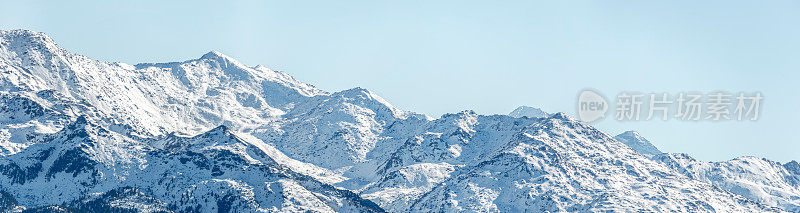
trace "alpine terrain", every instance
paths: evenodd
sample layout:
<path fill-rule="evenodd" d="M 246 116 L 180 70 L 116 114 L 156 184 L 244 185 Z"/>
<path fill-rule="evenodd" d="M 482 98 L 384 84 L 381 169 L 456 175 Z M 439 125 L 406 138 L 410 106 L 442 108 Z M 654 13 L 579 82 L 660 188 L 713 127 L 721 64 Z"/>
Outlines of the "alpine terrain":
<path fill-rule="evenodd" d="M 62 49 L 47 35 L 27 30 L 0 31 L 0 211 L 9 212 L 586 212 L 609 211 L 638 212 L 800 212 L 800 165 L 796 161 L 781 163 L 754 157 L 743 157 L 723 162 L 701 162 L 685 154 L 663 153 L 635 131 L 613 136 L 561 113 L 548 113 L 533 107 L 520 107 L 509 115 L 480 115 L 468 110 L 435 118 L 399 109 L 367 89 L 357 88 L 335 92 L 323 91 L 283 73 L 261 66 L 250 67 L 216 51 L 182 62 L 130 64 L 97 61 Z"/>

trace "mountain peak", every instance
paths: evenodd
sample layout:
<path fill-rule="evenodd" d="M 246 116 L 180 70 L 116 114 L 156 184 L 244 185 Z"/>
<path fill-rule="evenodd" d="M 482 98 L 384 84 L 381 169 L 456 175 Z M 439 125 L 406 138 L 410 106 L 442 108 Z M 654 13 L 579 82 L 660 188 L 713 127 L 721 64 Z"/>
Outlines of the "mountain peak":
<path fill-rule="evenodd" d="M 215 59 L 220 58 L 229 59 L 231 58 L 226 55 L 222 54 L 223 53 L 213 50 L 203 55 L 200 59 Z"/>
<path fill-rule="evenodd" d="M 628 130 L 616 136 L 631 137 L 636 138 L 640 140 L 645 140 L 645 141 L 647 140 L 643 138 L 639 132 L 632 130 Z"/>
<path fill-rule="evenodd" d="M 229 128 L 225 125 L 220 125 L 211 130 L 209 131 L 216 132 L 224 132 L 229 130 Z"/>
<path fill-rule="evenodd" d="M 203 135 L 224 135 L 229 133 L 230 131 L 229 127 L 228 127 L 225 125 L 220 125 L 202 134 Z"/>
<path fill-rule="evenodd" d="M 798 163 L 798 161 L 793 160 L 783 165 L 788 171 L 797 176 L 800 177 L 800 163 Z"/>
<path fill-rule="evenodd" d="M 245 70 L 245 66 L 235 59 L 222 53 L 218 51 L 212 50 L 200 57 L 199 59 L 202 60 L 202 59 L 216 61 L 221 64 L 231 64 Z"/>
<path fill-rule="evenodd" d="M 663 153 L 653 145 L 645 138 L 641 136 L 638 132 L 634 131 L 627 131 L 614 137 L 617 140 L 627 145 L 636 151 L 642 154 L 651 156 L 661 154 Z"/>
<path fill-rule="evenodd" d="M 54 40 L 44 33 L 25 29 L 17 29 L 15 30 L 0 30 L 0 46 L 7 46 L 4 48 L 11 48 L 12 51 L 20 51 L 24 52 L 28 49 L 46 49 L 49 51 L 54 51 L 59 49 Z"/>
<path fill-rule="evenodd" d="M 0 30 L 0 34 L 6 36 L 10 36 L 29 37 L 37 37 L 50 38 L 45 33 L 39 32 L 34 31 L 26 29 L 17 29 L 13 30 Z"/>
<path fill-rule="evenodd" d="M 544 118 L 549 116 L 548 113 L 547 113 L 542 110 L 538 108 L 527 106 L 520 106 L 514 110 L 510 113 L 509 112 L 509 116 L 517 118 L 525 117 L 536 118 Z"/>

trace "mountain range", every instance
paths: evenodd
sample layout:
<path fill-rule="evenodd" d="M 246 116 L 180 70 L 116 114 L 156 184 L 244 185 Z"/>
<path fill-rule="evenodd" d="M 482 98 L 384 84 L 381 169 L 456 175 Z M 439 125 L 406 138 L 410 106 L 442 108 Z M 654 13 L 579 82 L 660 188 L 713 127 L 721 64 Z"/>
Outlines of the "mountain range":
<path fill-rule="evenodd" d="M 0 210 L 11 212 L 562 212 L 632 211 L 643 212 L 800 212 L 800 164 L 796 161 L 782 163 L 754 157 L 742 157 L 723 162 L 702 162 L 686 154 L 662 152 L 634 130 L 613 136 L 561 113 L 548 113 L 532 107 L 521 107 L 508 115 L 480 115 L 468 110 L 435 118 L 399 109 L 367 89 L 355 88 L 333 93 L 296 80 L 288 74 L 261 66 L 247 66 L 214 50 L 198 58 L 181 62 L 130 64 L 99 61 L 61 49 L 48 35 L 28 30 L 0 30 Z"/>

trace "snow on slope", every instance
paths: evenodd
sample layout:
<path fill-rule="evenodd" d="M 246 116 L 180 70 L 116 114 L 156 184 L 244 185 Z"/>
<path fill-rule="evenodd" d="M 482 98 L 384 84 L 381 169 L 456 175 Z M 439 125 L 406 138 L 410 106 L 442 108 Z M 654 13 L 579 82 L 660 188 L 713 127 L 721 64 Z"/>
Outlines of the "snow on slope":
<path fill-rule="evenodd" d="M 791 212 L 800 212 L 800 177 L 797 172 L 800 167 L 796 161 L 783 164 L 765 159 L 753 157 L 739 157 L 728 161 L 718 162 L 704 162 L 696 160 L 687 154 L 677 153 L 662 153 L 646 139 L 633 131 L 628 131 L 614 137 L 619 141 L 624 143 L 641 154 L 661 163 L 690 178 L 708 183 L 734 194 L 740 195 L 757 202 L 772 206 L 776 206 Z"/>
<path fill-rule="evenodd" d="M 312 211 L 467 211 L 647 211 L 774 211 L 776 206 L 792 211 L 791 185 L 778 181 L 761 181 L 759 186 L 780 188 L 782 200 L 750 196 L 693 175 L 690 169 L 647 157 L 606 134 L 562 114 L 550 115 L 534 108 L 520 108 L 510 115 L 483 116 L 470 111 L 444 115 L 437 119 L 398 109 L 372 92 L 362 88 L 329 93 L 300 82 L 285 74 L 261 66 L 249 67 L 216 51 L 185 62 L 128 64 L 100 62 L 62 50 L 45 34 L 24 30 L 0 31 L 0 189 L 0 209 L 18 208 L 41 209 L 73 208 L 97 211 Z M 736 174 L 781 174 L 796 179 L 800 169 L 795 161 L 773 170 L 739 169 Z M 717 176 L 724 180 L 738 180 L 731 175 Z M 642 144 L 643 138 L 631 137 Z"/>
<path fill-rule="evenodd" d="M 122 119 L 119 123 L 132 126 L 138 133 L 146 135 L 161 135 L 172 132 L 194 134 L 223 123 L 239 129 L 270 122 L 270 118 L 281 114 L 306 98 L 325 93 L 309 85 L 301 83 L 285 74 L 261 67 L 251 68 L 217 52 L 211 52 L 198 59 L 183 62 L 129 65 L 96 61 L 84 56 L 73 54 L 57 46 L 53 40 L 44 34 L 26 30 L 0 31 L 0 69 L 4 71 L 0 84 L 5 91 L 38 91 L 52 89 L 66 96 L 96 107 L 98 111 L 108 116 Z"/>
<path fill-rule="evenodd" d="M 739 157 L 725 162 L 701 162 L 685 154 L 667 153 L 652 157 L 656 160 L 692 178 L 709 183 L 732 193 L 740 195 L 757 202 L 772 206 L 777 206 L 787 211 L 800 212 L 800 176 L 793 174 L 790 168 L 791 162 L 783 165 L 773 161 L 752 157 Z"/>
<path fill-rule="evenodd" d="M 81 116 L 58 132 L 53 134 L 47 135 L 43 141 L 32 145 L 16 154 L 0 159 L 0 184 L 4 190 L 12 194 L 17 201 L 26 205 L 37 206 L 65 203 L 79 198 L 79 196 L 99 190 L 109 190 L 125 180 L 127 176 L 144 165 L 146 161 L 143 151 L 145 146 L 140 142 L 107 130 L 91 122 L 86 117 Z"/>
<path fill-rule="evenodd" d="M 306 102 L 296 105 L 295 109 L 282 116 L 284 119 L 278 128 L 267 128 L 255 130 L 253 135 L 265 141 L 275 143 L 276 147 L 293 158 L 327 168 L 337 169 L 365 162 L 368 154 L 376 145 L 383 130 L 397 120 L 409 119 L 422 120 L 427 119 L 425 116 L 399 110 L 370 91 L 360 88 L 356 88 L 325 95 L 317 96 Z"/>
<path fill-rule="evenodd" d="M 69 118 L 69 117 L 47 108 L 43 106 L 38 102 L 33 100 L 33 97 L 17 94 L 12 94 L 4 92 L 0 92 L 0 156 L 13 154 L 36 142 L 38 140 L 37 136 L 46 133 L 52 133 L 61 128 Z"/>
<path fill-rule="evenodd" d="M 642 156 L 605 134 L 589 126 L 559 113 L 520 132 L 502 148 L 500 153 L 488 160 L 466 168 L 435 188 L 413 204 L 412 211 L 444 211 L 509 212 L 606 211 L 640 212 L 659 211 L 705 212 L 728 211 L 765 211 L 763 206 L 717 189 L 703 182 L 690 179 Z"/>
<path fill-rule="evenodd" d="M 104 129 L 82 116 L 59 132 L 49 136 L 47 140 L 1 160 L 0 165 L 2 190 L 13 195 L 14 200 L 23 206 L 37 207 L 55 205 L 65 205 L 73 208 L 90 207 L 86 200 L 94 200 L 116 194 L 118 190 L 127 191 L 134 190 L 138 196 L 144 196 L 162 207 L 176 211 L 198 211 L 202 212 L 235 210 L 240 211 L 308 211 L 323 212 L 346 211 L 382 211 L 378 206 L 349 191 L 337 189 L 307 176 L 295 172 L 279 164 L 259 148 L 243 141 L 237 137 L 223 125 L 200 135 L 189 137 L 171 135 L 152 140 L 135 140 Z"/>

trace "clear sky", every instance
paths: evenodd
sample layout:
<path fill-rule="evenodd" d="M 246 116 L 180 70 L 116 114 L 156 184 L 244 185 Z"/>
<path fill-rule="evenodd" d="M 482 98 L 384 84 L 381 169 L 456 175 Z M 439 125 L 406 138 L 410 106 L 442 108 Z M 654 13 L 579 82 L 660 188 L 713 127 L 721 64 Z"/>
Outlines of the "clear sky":
<path fill-rule="evenodd" d="M 612 135 L 627 130 L 637 130 L 665 152 L 684 152 L 706 161 L 727 160 L 737 156 L 752 155 L 783 162 L 800 159 L 800 124 L 800 83 L 800 3 L 796 1 L 566 1 L 229 1 L 222 2 L 186 1 L 0 1 L 0 29 L 24 28 L 47 33 L 66 49 L 100 60 L 130 63 L 180 61 L 196 58 L 211 50 L 217 50 L 252 66 L 259 64 L 289 73 L 300 80 L 331 92 L 359 86 L 370 89 L 400 108 L 437 117 L 444 113 L 471 109 L 481 114 L 506 114 L 520 105 L 536 106 L 550 112 L 564 112 L 576 116 L 576 96 L 583 88 L 593 88 L 611 98 L 622 91 L 663 92 L 700 91 L 763 92 L 761 120 L 753 122 L 716 122 L 654 121 L 620 122 L 608 118 L 594 125 Z"/>

